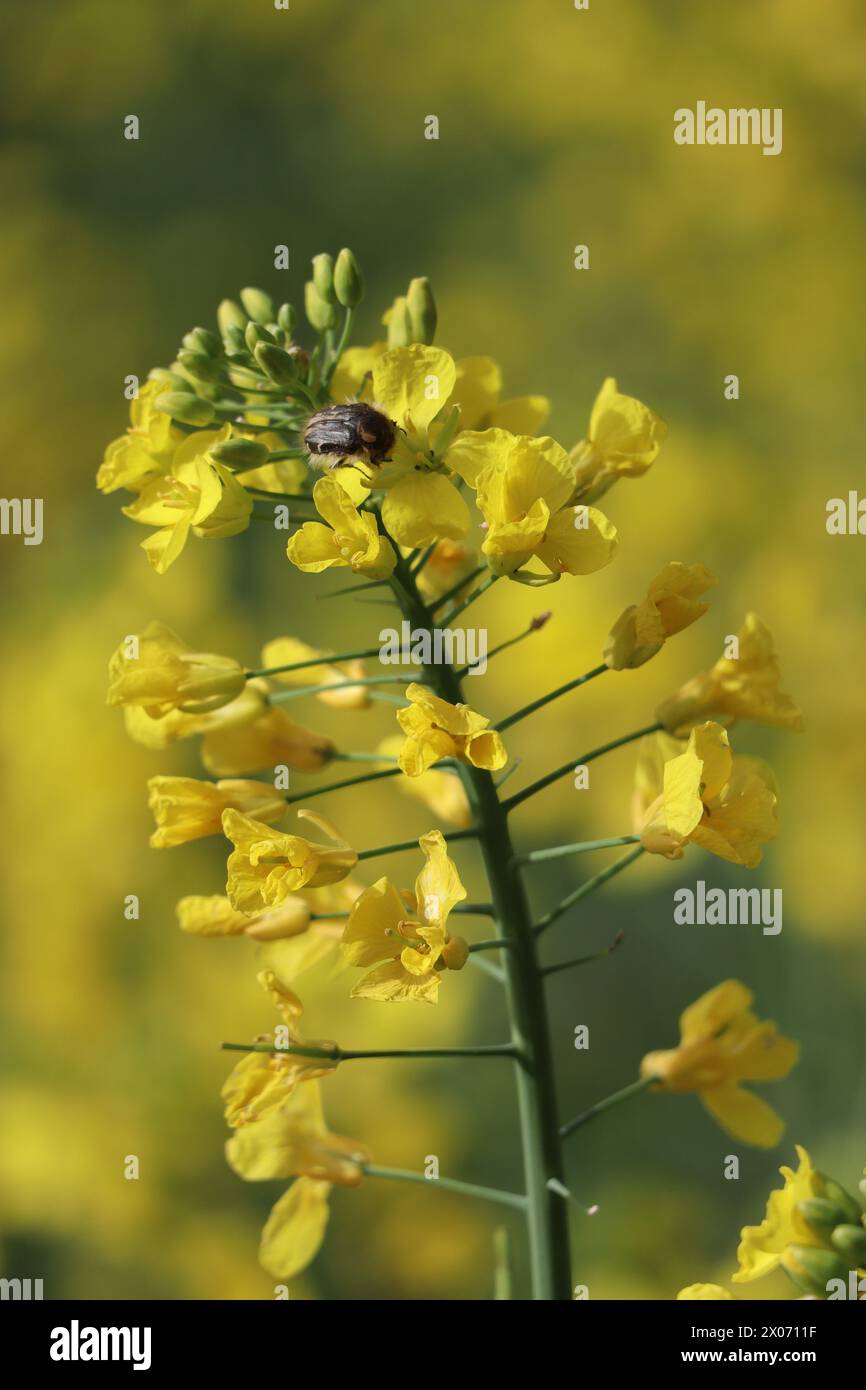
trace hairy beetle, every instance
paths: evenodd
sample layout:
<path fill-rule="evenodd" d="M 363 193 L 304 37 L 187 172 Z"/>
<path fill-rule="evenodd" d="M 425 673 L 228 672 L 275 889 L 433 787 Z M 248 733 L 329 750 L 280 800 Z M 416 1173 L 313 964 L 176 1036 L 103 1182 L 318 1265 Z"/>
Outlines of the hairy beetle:
<path fill-rule="evenodd" d="M 370 405 L 362 402 L 351 402 L 346 404 L 329 406 L 316 412 L 308 421 L 303 434 L 303 440 L 312 457 L 313 461 L 326 468 L 342 467 L 348 460 L 362 459 L 371 464 L 379 464 L 388 456 L 394 445 L 396 434 L 395 426 L 389 418 Z"/>

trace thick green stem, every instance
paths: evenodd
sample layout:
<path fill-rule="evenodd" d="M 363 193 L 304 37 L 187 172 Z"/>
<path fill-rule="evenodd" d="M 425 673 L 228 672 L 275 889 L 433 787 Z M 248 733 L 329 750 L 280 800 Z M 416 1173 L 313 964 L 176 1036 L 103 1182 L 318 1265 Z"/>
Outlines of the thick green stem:
<path fill-rule="evenodd" d="M 483 855 L 497 921 L 509 948 L 502 952 L 512 1043 L 519 1055 L 516 1076 L 527 1199 L 526 1205 L 533 1298 L 539 1300 L 571 1300 L 571 1278 L 567 1203 L 553 1184 L 564 1187 L 564 1169 L 557 1114 L 552 1053 L 545 996 L 528 901 L 511 842 L 506 811 L 490 774 L 465 764 L 459 769 L 474 816 L 474 831 Z M 405 615 L 416 629 L 432 630 L 431 618 L 404 566 L 399 566 L 393 587 Z M 464 702 L 460 679 L 450 666 L 426 667 L 425 680 L 441 697 L 452 703 Z"/>

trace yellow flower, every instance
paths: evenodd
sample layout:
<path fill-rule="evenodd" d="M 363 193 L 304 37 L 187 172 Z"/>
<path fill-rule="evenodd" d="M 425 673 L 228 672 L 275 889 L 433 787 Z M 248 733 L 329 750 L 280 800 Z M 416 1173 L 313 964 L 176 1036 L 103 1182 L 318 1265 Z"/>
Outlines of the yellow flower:
<path fill-rule="evenodd" d="M 759 759 L 733 756 L 725 729 L 710 721 L 692 730 L 685 752 L 664 763 L 662 792 L 648 808 L 639 836 L 645 849 L 672 859 L 682 858 L 686 844 L 695 843 L 726 860 L 754 869 L 761 861 L 763 845 L 778 834 L 777 799 L 772 771 Z"/>
<path fill-rule="evenodd" d="M 275 908 L 251 915 L 234 909 L 226 896 L 218 895 L 204 896 L 192 895 L 182 898 L 177 904 L 176 910 L 180 928 L 187 933 L 204 937 L 224 937 L 245 935 L 259 941 L 269 941 L 295 937 L 305 932 L 310 925 L 311 908 L 309 902 L 299 895 L 289 895 Z"/>
<path fill-rule="evenodd" d="M 156 776 L 148 780 L 149 804 L 157 826 L 150 838 L 150 846 L 157 848 L 178 846 L 193 840 L 221 833 L 221 818 L 224 809 L 233 808 L 268 823 L 280 820 L 287 811 L 285 799 L 269 784 L 248 780 L 225 780 L 211 783 L 188 777 Z"/>
<path fill-rule="evenodd" d="M 775 1023 L 761 1021 L 750 1011 L 753 995 L 740 981 L 728 980 L 706 993 L 682 1013 L 680 1021 L 681 1042 L 676 1049 L 648 1053 L 641 1062 L 640 1076 L 657 1078 L 660 1089 L 675 1093 L 694 1092 L 721 1126 L 735 1138 L 760 1147 L 773 1147 L 779 1140 L 785 1125 L 775 1111 L 763 1100 L 741 1087 L 740 1082 L 784 1079 L 798 1059 L 799 1049 L 794 1041 L 778 1035 Z"/>
<path fill-rule="evenodd" d="M 226 1152 L 230 1167 L 245 1180 L 258 1181 L 303 1176 L 347 1186 L 356 1186 L 362 1178 L 362 1165 L 369 1160 L 367 1150 L 355 1141 L 330 1133 L 324 1122 L 319 1083 L 314 1080 L 295 1089 L 283 1104 L 263 1119 L 242 1127 L 227 1141 Z"/>
<path fill-rule="evenodd" d="M 306 930 L 292 935 L 284 934 L 282 938 L 266 940 L 260 951 L 261 962 L 284 984 L 291 984 L 302 974 L 330 955 L 338 947 L 342 937 L 348 912 L 363 889 L 358 883 L 350 879 L 344 879 L 338 883 L 303 890 L 300 899 L 295 898 L 287 901 L 305 901 L 308 913 L 315 913 L 315 920 L 310 920 Z M 264 935 L 261 930 L 255 934 L 264 941 Z"/>
<path fill-rule="evenodd" d="M 130 402 L 131 424 L 125 435 L 111 442 L 106 449 L 104 459 L 97 473 L 97 486 L 106 495 L 120 488 L 137 492 L 150 481 L 167 471 L 172 461 L 176 447 L 184 438 L 183 433 L 174 427 L 169 415 L 154 409 L 154 399 L 165 391 L 164 384 L 148 380 L 140 389 L 137 398 Z"/>
<path fill-rule="evenodd" d="M 225 1106 L 225 1121 L 230 1128 L 240 1128 L 265 1118 L 285 1103 L 299 1083 L 310 1081 L 327 1074 L 336 1068 L 339 1059 L 307 1057 L 284 1050 L 271 1053 L 252 1051 L 243 1056 L 230 1073 L 220 1093 Z M 258 981 L 271 995 L 283 1021 L 280 1033 L 265 1034 L 258 1040 L 287 1049 L 293 1046 L 304 1045 L 325 1050 L 336 1049 L 333 1043 L 318 1041 L 306 1043 L 297 1026 L 303 1013 L 303 1005 L 296 994 L 281 984 L 271 972 L 266 970 L 257 975 Z"/>
<path fill-rule="evenodd" d="M 298 816 L 311 822 L 333 841 L 333 848 L 309 841 L 302 837 L 275 830 L 230 808 L 223 813 L 223 831 L 235 847 L 228 860 L 227 896 L 235 909 L 250 913 L 278 905 L 290 894 L 303 887 L 332 883 L 346 877 L 357 864 L 357 855 L 324 818 L 306 810 L 298 810 Z"/>
<path fill-rule="evenodd" d="M 445 470 L 450 464 L 446 440 L 431 436 L 431 425 L 449 401 L 455 384 L 456 370 L 452 358 L 441 349 L 417 343 L 388 351 L 377 357 L 372 368 L 372 396 L 375 406 L 392 420 L 399 430 L 390 462 L 377 469 L 370 485 L 386 490 L 381 516 L 388 533 L 402 546 L 419 547 L 441 539 L 460 540 L 469 530 L 470 514 L 466 503 Z"/>
<path fill-rule="evenodd" d="M 355 901 L 343 937 L 342 950 L 348 964 L 361 967 L 373 966 L 352 991 L 352 996 L 390 1002 L 419 1001 L 437 1003 L 441 973 L 445 968 L 462 969 L 469 953 L 464 939 L 448 935 L 447 920 L 454 905 L 466 898 L 466 891 L 450 858 L 441 831 L 431 831 L 418 840 L 427 862 L 417 878 L 414 893 L 401 894 L 385 876 L 363 891 Z"/>
<path fill-rule="evenodd" d="M 731 1292 L 716 1284 L 697 1283 L 685 1287 L 676 1294 L 676 1301 L 735 1301 L 734 1296 Z"/>
<path fill-rule="evenodd" d="M 450 402 L 461 407 L 461 428 L 467 430 L 482 430 L 492 427 L 502 428 L 514 434 L 534 435 L 549 415 L 550 403 L 546 397 L 535 395 L 517 397 L 502 401 L 502 376 L 500 367 L 491 357 L 476 356 L 459 360 L 456 365 L 456 383 Z"/>
<path fill-rule="evenodd" d="M 132 739 L 152 749 L 161 750 L 169 746 L 178 739 L 240 726 L 254 721 L 268 711 L 268 683 L 259 679 L 250 679 L 241 693 L 225 704 L 200 714 L 186 713 L 176 708 L 170 709 L 163 715 L 155 716 L 139 706 L 127 705 L 124 709 L 125 729 Z"/>
<path fill-rule="evenodd" d="M 176 449 L 169 472 L 146 483 L 136 500 L 121 510 L 133 521 L 159 528 L 141 544 L 156 573 L 164 574 L 182 552 L 190 531 L 201 538 L 220 538 L 236 534 L 248 527 L 252 508 L 252 499 L 228 468 L 212 459 L 208 450 L 231 437 L 231 426 L 217 431 L 200 431 L 191 435 Z"/>
<path fill-rule="evenodd" d="M 738 635 L 739 657 L 722 656 L 709 671 L 692 678 L 673 696 L 661 704 L 656 712 L 657 718 L 671 732 L 687 732 L 692 725 L 710 716 L 724 716 L 731 720 L 747 719 L 794 731 L 802 731 L 803 717 L 793 698 L 780 690 L 781 675 L 771 633 L 755 613 L 749 612 Z"/>
<path fill-rule="evenodd" d="M 419 592 L 426 603 L 430 605 L 450 591 L 463 579 L 468 579 L 478 566 L 478 556 L 476 551 L 460 541 L 441 540 L 436 545 L 417 577 L 416 582 Z M 467 587 L 454 591 L 454 602 L 459 602 L 468 592 Z"/>
<path fill-rule="evenodd" d="M 298 493 L 303 489 L 308 477 L 308 468 L 301 459 L 279 459 L 274 462 L 267 462 L 253 469 L 249 469 L 236 473 L 237 481 L 246 488 L 275 493 Z M 284 447 L 284 440 L 273 431 L 258 431 L 252 437 L 271 451 L 281 451 Z M 234 427 L 233 437 L 245 437 L 244 427 Z M 254 412 L 249 412 L 248 417 L 251 423 Z"/>
<path fill-rule="evenodd" d="M 126 637 L 109 661 L 108 704 L 140 707 L 148 718 L 156 720 L 173 711 L 200 714 L 227 704 L 243 691 L 246 679 L 243 667 L 231 658 L 193 651 L 170 629 L 158 622 L 151 622 L 138 637 Z"/>
<path fill-rule="evenodd" d="M 616 530 L 607 518 L 594 507 L 567 505 L 574 492 L 574 466 L 565 451 L 550 437 L 514 436 L 501 429 L 460 433 L 449 451 L 449 463 L 476 491 L 476 500 L 485 520 L 487 533 L 482 549 L 494 574 L 513 575 L 535 556 L 551 574 L 591 574 L 611 561 L 616 547 Z"/>
<path fill-rule="evenodd" d="M 320 514 L 328 524 L 307 521 L 290 539 L 287 548 L 288 559 L 304 572 L 318 573 L 333 566 L 351 568 L 353 572 L 372 578 L 386 579 L 396 566 L 396 555 L 389 541 L 379 534 L 375 517 L 367 512 L 359 512 L 340 483 L 332 476 L 317 480 L 313 490 L 313 499 Z"/>
<path fill-rule="evenodd" d="M 332 740 L 293 722 L 284 711 L 276 707 L 267 708 L 253 721 L 228 723 L 206 730 L 202 746 L 202 760 L 206 768 L 216 776 L 229 776 L 240 773 L 269 770 L 282 765 L 302 771 L 317 771 L 329 762 L 335 752 Z"/>
<path fill-rule="evenodd" d="M 328 1220 L 328 1198 L 332 1185 L 357 1186 L 363 1175 L 363 1165 L 369 1161 L 369 1151 L 357 1142 L 330 1132 L 325 1124 L 318 1081 L 314 1079 L 293 1090 L 287 1099 L 264 1118 L 238 1128 L 226 1145 L 227 1160 L 234 1171 L 247 1181 L 257 1181 L 296 1176 L 296 1180 L 273 1207 L 263 1230 L 259 1253 L 260 1264 L 276 1279 L 289 1279 L 310 1264 L 321 1246 Z"/>
<path fill-rule="evenodd" d="M 471 812 L 466 794 L 459 777 L 454 772 L 430 768 L 416 777 L 402 777 L 396 780 L 398 789 L 411 795 L 421 801 L 431 809 L 437 819 L 461 829 L 468 828 L 471 823 Z M 399 758 L 404 742 L 399 734 L 379 742 L 378 751 L 388 758 Z M 390 764 L 384 761 L 381 767 L 386 768 Z"/>
<path fill-rule="evenodd" d="M 667 433 L 667 426 L 653 411 L 636 399 L 619 393 L 615 378 L 606 378 L 592 408 L 587 439 L 581 442 L 572 452 L 576 473 L 576 499 L 585 502 L 598 499 L 621 477 L 637 477 L 646 472 L 655 460 Z"/>
<path fill-rule="evenodd" d="M 707 611 L 708 605 L 698 602 L 699 596 L 716 583 L 717 579 L 702 565 L 685 565 L 679 562 L 669 562 L 650 583 L 647 598 L 640 604 L 626 608 L 613 626 L 604 648 L 605 663 L 613 670 L 638 668 L 660 651 L 666 639 L 687 627 Z"/>
<path fill-rule="evenodd" d="M 494 771 L 503 767 L 508 759 L 500 734 L 488 728 L 490 721 L 464 704 L 453 705 L 437 696 L 420 684 L 411 683 L 404 692 L 412 704 L 397 711 L 397 719 L 406 736 L 399 758 L 399 766 L 409 777 L 418 777 L 439 760 L 452 757 L 489 771 Z"/>
<path fill-rule="evenodd" d="M 798 1210 L 801 1201 L 823 1196 L 823 1179 L 814 1168 L 806 1148 L 796 1145 L 799 1164 L 796 1172 L 786 1165 L 779 1170 L 784 1180 L 783 1189 L 772 1191 L 767 1202 L 765 1218 L 760 1225 L 743 1227 L 738 1253 L 739 1269 L 732 1277 L 733 1282 L 749 1282 L 771 1272 L 785 1261 L 785 1252 L 789 1245 L 821 1246 L 823 1242 Z"/>
<path fill-rule="evenodd" d="M 664 787 L 664 768 L 667 762 L 683 754 L 687 746 L 684 740 L 677 739 L 661 730 L 640 740 L 631 805 L 631 821 L 635 833 L 640 833 L 645 822 L 648 810 L 656 801 Z"/>
<path fill-rule="evenodd" d="M 344 681 L 364 678 L 365 670 L 361 660 L 338 663 L 331 662 L 325 654 L 292 637 L 278 637 L 266 644 L 262 651 L 262 668 L 267 669 L 311 661 L 322 656 L 321 664 L 305 666 L 301 670 L 282 672 L 271 677 L 274 683 L 297 687 L 330 684 L 337 685 Z M 342 689 L 320 691 L 315 698 L 336 708 L 361 709 L 368 708 L 371 702 L 367 687 L 357 686 Z"/>

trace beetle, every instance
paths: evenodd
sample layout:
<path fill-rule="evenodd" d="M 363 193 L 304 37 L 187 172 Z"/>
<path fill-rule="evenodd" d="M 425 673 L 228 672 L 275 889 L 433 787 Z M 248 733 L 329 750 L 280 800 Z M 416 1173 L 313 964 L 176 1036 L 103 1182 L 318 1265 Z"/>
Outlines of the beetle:
<path fill-rule="evenodd" d="M 365 402 L 350 402 L 345 404 L 325 407 L 311 416 L 303 431 L 303 441 L 314 463 L 330 469 L 346 466 L 348 460 L 361 459 L 375 466 L 387 458 L 393 448 L 396 437 L 396 427 L 386 415 Z"/>

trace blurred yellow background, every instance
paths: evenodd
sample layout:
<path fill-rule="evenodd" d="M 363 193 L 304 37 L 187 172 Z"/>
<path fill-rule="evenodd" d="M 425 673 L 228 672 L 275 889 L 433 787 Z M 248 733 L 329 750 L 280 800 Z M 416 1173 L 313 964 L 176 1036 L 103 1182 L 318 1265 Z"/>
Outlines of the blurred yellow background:
<path fill-rule="evenodd" d="M 496 718 L 596 663 L 609 625 L 666 560 L 702 561 L 721 577 L 707 616 L 643 669 L 609 676 L 519 726 L 507 740 L 527 779 L 651 719 L 657 701 L 712 660 L 752 607 L 775 633 L 787 688 L 806 711 L 805 736 L 741 728 L 736 747 L 767 756 L 779 774 L 783 830 L 753 882 L 784 888 L 784 929 L 673 927 L 672 892 L 680 883 L 742 883 L 745 876 L 693 849 L 683 865 L 643 861 L 549 933 L 551 959 L 627 939 L 611 960 L 556 977 L 550 987 L 564 1117 L 631 1080 L 645 1050 L 673 1045 L 680 1008 L 728 975 L 755 988 L 759 1010 L 803 1043 L 802 1064 L 770 1097 L 790 1123 L 778 1152 L 742 1151 L 739 1182 L 721 1176 L 730 1142 L 690 1097 L 643 1097 L 587 1129 L 569 1148 L 572 1186 L 600 1214 L 574 1220 L 575 1277 L 596 1297 L 669 1299 L 683 1283 L 729 1276 L 741 1224 L 759 1220 L 777 1168 L 803 1142 L 819 1165 L 852 1186 L 865 1163 L 863 1054 L 866 745 L 861 730 L 866 651 L 863 539 L 825 534 L 826 500 L 862 487 L 862 253 L 866 34 L 857 0 L 770 0 L 751 7 L 625 0 L 577 12 L 569 0 L 441 0 L 435 5 L 293 0 L 289 11 L 225 0 L 68 0 L 64 7 L 6 4 L 1 20 L 4 216 L 0 225 L 5 495 L 45 498 L 45 543 L 0 540 L 5 596 L 0 764 L 4 785 L 0 1239 L 3 1273 L 45 1278 L 46 1297 L 270 1298 L 274 1287 L 255 1260 L 260 1226 L 281 1185 L 243 1185 L 225 1166 L 219 1086 L 229 1067 L 217 1044 L 271 1026 L 251 944 L 187 939 L 174 924 L 176 897 L 223 888 L 223 842 L 149 850 L 146 776 L 196 770 L 189 745 L 157 755 L 127 741 L 118 712 L 105 708 L 106 660 L 122 637 L 158 617 L 195 645 L 255 665 L 263 640 L 289 633 L 338 650 L 374 641 L 388 610 L 316 599 L 330 584 L 297 574 L 266 526 L 217 544 L 194 543 L 164 579 L 149 571 L 138 532 L 92 484 L 105 443 L 126 428 L 123 376 L 170 362 L 181 336 L 247 283 L 298 302 L 310 255 L 352 245 L 368 279 L 357 342 L 372 341 L 383 309 L 417 273 L 432 277 L 441 311 L 438 340 L 456 356 L 491 352 L 502 362 L 508 393 L 543 392 L 554 399 L 549 431 L 568 447 L 583 434 L 596 390 L 608 373 L 667 419 L 670 436 L 651 474 L 604 499 L 622 544 L 610 570 L 536 593 L 503 582 L 473 611 L 497 642 L 549 606 L 555 619 L 470 685 L 476 706 Z M 448 1175 L 514 1187 L 520 1180 L 512 1080 L 504 1063 L 345 1065 L 324 1091 L 330 1124 L 370 1145 L 377 1163 L 418 1168 L 434 1153 Z M 441 1193 L 372 1181 L 336 1195 L 326 1247 L 293 1298 L 490 1298 L 496 1211 Z M 302 985 L 310 1034 L 360 1046 L 499 1040 L 506 1027 L 496 985 L 472 970 L 451 979 L 438 1010 L 354 1002 L 324 967 Z M 633 749 L 594 765 L 591 795 L 577 797 L 567 779 L 524 807 L 514 821 L 525 847 L 627 832 Z M 702 99 L 716 105 L 784 108 L 784 152 L 674 145 L 673 111 Z M 328 798 L 326 811 L 363 847 L 428 830 L 431 815 L 387 784 Z M 312 702 L 292 706 L 303 721 L 370 749 L 394 727 L 387 705 L 347 719 Z M 536 904 L 548 907 L 606 859 L 558 860 L 530 881 Z M 458 856 L 476 899 L 485 888 L 470 852 Z M 512 1217 L 519 1292 L 526 1290 L 520 1232 Z M 292 271 L 273 271 L 274 244 L 290 246 Z M 590 1052 L 573 1050 L 575 1024 L 590 1025 Z M 388 868 L 411 883 L 417 863 L 404 855 Z M 141 1180 L 123 1180 L 124 1155 L 140 1156 Z M 589 244 L 590 270 L 572 268 L 575 244 Z M 141 920 L 123 919 L 128 893 L 141 895 Z M 740 400 L 723 399 L 726 374 L 740 376 Z M 439 142 L 422 138 L 427 114 L 440 117 Z M 141 121 L 139 142 L 122 139 L 128 113 Z"/>

